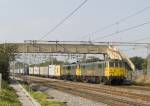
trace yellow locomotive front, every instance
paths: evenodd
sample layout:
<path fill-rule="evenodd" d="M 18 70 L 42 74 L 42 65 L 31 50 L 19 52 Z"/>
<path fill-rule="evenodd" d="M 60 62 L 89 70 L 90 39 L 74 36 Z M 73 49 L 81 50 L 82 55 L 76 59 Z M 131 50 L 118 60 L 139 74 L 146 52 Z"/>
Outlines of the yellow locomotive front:
<path fill-rule="evenodd" d="M 107 80 L 107 82 L 112 83 L 118 83 L 116 84 L 120 83 L 124 83 L 123 82 L 126 77 L 126 72 L 125 63 L 123 61 L 115 60 L 110 60 L 112 61 L 107 61 L 105 64 L 105 68 L 104 73 L 105 77 Z"/>

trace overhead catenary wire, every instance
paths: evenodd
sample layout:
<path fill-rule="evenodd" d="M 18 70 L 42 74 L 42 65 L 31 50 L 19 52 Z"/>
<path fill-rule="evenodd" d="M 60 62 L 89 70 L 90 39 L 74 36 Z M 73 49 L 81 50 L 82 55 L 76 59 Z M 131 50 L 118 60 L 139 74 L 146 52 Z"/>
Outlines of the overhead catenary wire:
<path fill-rule="evenodd" d="M 122 46 L 141 46 L 150 45 L 150 43 L 140 42 L 114 42 L 110 41 L 112 42 L 108 41 L 106 42 L 94 41 L 88 42 L 90 41 L 44 41 L 50 44 L 54 44 L 54 43 L 59 46 L 63 46 L 65 44 L 78 44 L 83 45 L 81 44 L 86 45 L 107 45 Z M 65 50 L 65 47 L 64 48 Z"/>
<path fill-rule="evenodd" d="M 85 38 L 89 36 L 90 35 L 92 35 L 103 31 L 114 26 L 119 24 L 131 18 L 140 14 L 149 9 L 150 9 L 150 6 L 147 7 L 142 9 L 132 14 L 121 19 L 117 21 L 102 28 L 95 31 L 89 33 L 81 37 L 81 38 Z"/>
<path fill-rule="evenodd" d="M 126 52 L 138 50 L 145 49 L 147 48 L 139 47 L 141 48 L 137 47 L 132 47 L 132 48 L 124 50 L 120 50 Z"/>
<path fill-rule="evenodd" d="M 150 39 L 150 37 L 145 37 L 143 38 L 130 41 L 128 42 L 137 42 Z M 135 48 L 136 47 L 125 50 L 121 50 L 127 52 L 135 49 Z M 146 44 L 149 45 L 149 43 Z M 143 48 L 142 47 L 142 49 L 143 49 Z M 145 48 L 144 47 L 144 49 L 145 49 Z"/>
<path fill-rule="evenodd" d="M 114 35 L 121 33 L 126 32 L 130 30 L 138 28 L 148 24 L 150 24 L 150 20 L 149 22 L 147 22 L 140 24 L 127 28 L 123 29 L 119 31 L 115 32 L 102 36 L 98 37 L 91 41 L 99 40 L 97 39 L 102 39 L 113 36 Z"/>
<path fill-rule="evenodd" d="M 70 13 L 63 19 L 51 29 L 44 35 L 38 40 L 42 40 L 43 39 L 54 31 L 68 19 L 77 11 L 89 0 L 84 0 L 81 4 Z"/>

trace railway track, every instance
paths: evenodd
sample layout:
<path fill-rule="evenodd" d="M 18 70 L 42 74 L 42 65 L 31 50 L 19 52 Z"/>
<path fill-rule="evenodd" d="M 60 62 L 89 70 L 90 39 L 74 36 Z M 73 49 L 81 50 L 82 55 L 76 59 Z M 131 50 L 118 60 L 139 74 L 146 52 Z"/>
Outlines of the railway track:
<path fill-rule="evenodd" d="M 149 91 L 150 93 L 150 87 L 140 86 L 136 86 L 132 85 L 134 86 L 123 86 L 119 87 L 119 88 L 123 87 L 122 88 L 132 89 L 136 90 L 140 90 Z"/>
<path fill-rule="evenodd" d="M 29 77 L 30 81 L 33 82 L 39 83 L 43 85 L 49 86 L 62 91 L 65 92 L 66 92 L 79 96 L 94 100 L 100 102 L 113 106 L 150 106 L 150 96 L 148 95 L 139 94 L 137 93 L 127 92 L 127 90 L 123 91 L 122 88 L 120 91 L 119 88 L 108 86 L 103 85 L 99 86 L 97 86 L 90 84 L 90 86 L 84 83 L 73 83 L 68 81 L 64 81 L 52 80 L 45 78 L 33 77 Z"/>

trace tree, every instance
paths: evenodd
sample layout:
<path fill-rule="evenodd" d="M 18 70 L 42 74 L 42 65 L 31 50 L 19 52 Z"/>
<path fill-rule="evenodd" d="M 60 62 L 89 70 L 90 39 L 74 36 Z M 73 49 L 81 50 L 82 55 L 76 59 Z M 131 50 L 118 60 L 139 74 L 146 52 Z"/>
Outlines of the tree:
<path fill-rule="evenodd" d="M 53 60 L 43 62 L 36 65 L 38 66 L 44 66 L 42 67 L 47 66 L 53 64 L 65 64 L 65 62 L 58 60 L 55 58 L 51 59 Z M 31 65 L 30 66 L 30 67 L 34 67 L 35 65 L 33 64 Z"/>
<path fill-rule="evenodd" d="M 17 51 L 17 46 L 15 45 L 1 44 L 0 47 L 0 73 L 2 73 L 2 79 L 4 80 L 8 80 L 9 78 L 9 64 L 10 62 L 15 60 L 15 57 L 17 54 L 16 55 Z"/>
<path fill-rule="evenodd" d="M 147 60 L 145 59 L 142 65 L 142 69 L 145 70 L 147 70 Z"/>
<path fill-rule="evenodd" d="M 131 60 L 134 64 L 136 69 L 138 70 L 142 70 L 142 65 L 144 62 L 146 60 L 141 57 L 134 56 L 136 57 L 132 57 L 130 58 Z"/>

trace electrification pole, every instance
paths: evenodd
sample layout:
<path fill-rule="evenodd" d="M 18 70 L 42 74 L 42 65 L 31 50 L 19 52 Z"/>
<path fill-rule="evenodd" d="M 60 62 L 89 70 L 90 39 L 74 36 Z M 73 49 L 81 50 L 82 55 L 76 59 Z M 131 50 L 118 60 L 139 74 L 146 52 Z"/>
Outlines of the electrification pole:
<path fill-rule="evenodd" d="M 148 45 L 147 50 L 147 74 L 150 74 L 150 45 Z"/>

